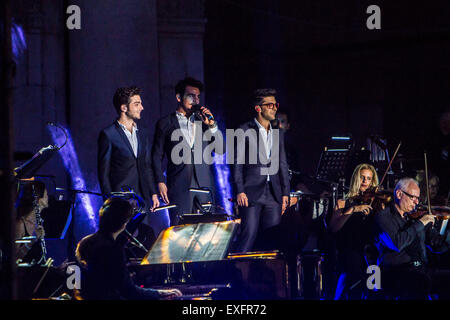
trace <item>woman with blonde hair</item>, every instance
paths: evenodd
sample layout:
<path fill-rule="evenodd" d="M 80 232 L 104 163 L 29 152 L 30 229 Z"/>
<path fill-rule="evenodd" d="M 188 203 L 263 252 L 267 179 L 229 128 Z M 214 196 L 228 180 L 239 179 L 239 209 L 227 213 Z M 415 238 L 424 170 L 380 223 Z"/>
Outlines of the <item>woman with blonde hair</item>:
<path fill-rule="evenodd" d="M 367 267 L 364 257 L 364 250 L 367 244 L 371 242 L 371 220 L 368 216 L 372 210 L 372 206 L 363 203 L 357 198 L 369 189 L 377 186 L 379 182 L 377 173 L 374 167 L 369 164 L 364 163 L 358 165 L 354 170 L 351 178 L 349 192 L 345 195 L 345 199 L 338 200 L 336 206 L 333 211 L 329 224 L 330 231 L 335 234 L 336 240 L 337 255 L 340 274 L 335 295 L 335 299 L 341 299 L 343 293 L 347 292 L 348 298 L 357 298 L 361 291 L 354 290 L 350 292 L 349 288 L 356 287 L 356 283 L 361 280 Z M 365 286 L 365 281 L 360 285 Z"/>
<path fill-rule="evenodd" d="M 369 214 L 372 207 L 366 204 L 360 204 L 356 201 L 354 199 L 370 188 L 373 188 L 377 186 L 379 182 L 377 173 L 375 169 L 372 165 L 363 163 L 358 165 L 354 170 L 350 182 L 349 192 L 345 195 L 345 199 L 339 199 L 332 215 L 329 225 L 331 232 L 337 232 L 342 228 L 354 212 L 361 212 L 366 215 Z"/>

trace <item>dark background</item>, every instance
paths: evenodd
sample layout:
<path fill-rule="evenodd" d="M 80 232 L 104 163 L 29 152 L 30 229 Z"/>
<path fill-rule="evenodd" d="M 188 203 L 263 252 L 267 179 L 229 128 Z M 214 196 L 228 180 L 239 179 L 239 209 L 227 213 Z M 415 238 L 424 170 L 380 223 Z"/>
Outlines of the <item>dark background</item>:
<path fill-rule="evenodd" d="M 140 125 L 147 126 L 153 133 L 156 120 L 176 109 L 174 87 L 177 81 L 187 76 L 195 77 L 205 82 L 204 101 L 219 121 L 222 129 L 233 128 L 252 117 L 253 108 L 248 99 L 252 91 L 259 87 L 277 88 L 280 110 L 289 111 L 294 147 L 301 157 L 296 169 L 314 176 L 321 152 L 332 135 L 351 135 L 357 149 L 365 146 L 369 135 L 379 135 L 386 138 L 391 156 L 400 141 L 402 145 L 400 152 L 418 169 L 423 167 L 423 150 L 434 148 L 439 136 L 437 121 L 439 114 L 449 109 L 450 3 L 446 1 L 300 1 L 250 0 L 246 1 L 216 0 L 83 0 L 70 1 L 34 0 L 18 0 L 13 2 L 13 19 L 24 33 L 25 50 L 16 57 L 16 73 L 14 81 L 14 113 L 15 151 L 34 153 L 42 147 L 55 143 L 45 122 L 52 121 L 64 125 L 70 133 L 76 159 L 71 161 L 78 164 L 85 183 L 82 188 L 95 192 L 99 191 L 96 168 L 97 137 L 101 129 L 110 124 L 116 117 L 111 98 L 118 87 L 136 85 L 144 89 L 142 96 L 144 108 Z M 55 157 L 40 172 L 55 175 L 54 186 L 73 188 L 74 180 L 60 157 Z M 96 229 L 83 206 L 77 203 L 74 224 L 76 240 Z M 366 8 L 373 3 L 381 7 L 381 30 L 368 30 Z M 73 3 L 81 8 L 81 30 L 68 30 L 66 8 Z M 156 234 L 167 222 L 167 217 L 159 217 L 155 222 Z M 96 214 L 102 199 L 91 197 L 91 207 Z"/>
<path fill-rule="evenodd" d="M 401 153 L 410 159 L 423 159 L 423 153 L 437 133 L 437 119 L 440 113 L 449 108 L 449 58 L 450 42 L 449 3 L 445 1 L 260 1 L 206 1 L 206 13 L 208 20 L 205 37 L 205 75 L 208 103 L 224 111 L 227 126 L 234 126 L 246 119 L 253 108 L 247 103 L 249 93 L 257 87 L 275 87 L 279 92 L 280 109 L 289 111 L 292 132 L 296 139 L 301 156 L 300 170 L 314 175 L 321 151 L 332 134 L 351 134 L 358 148 L 364 146 L 367 136 L 376 134 L 386 137 L 392 155 L 398 143 L 402 141 Z M 369 30 L 366 26 L 366 7 L 376 3 L 381 9 L 381 30 Z"/>

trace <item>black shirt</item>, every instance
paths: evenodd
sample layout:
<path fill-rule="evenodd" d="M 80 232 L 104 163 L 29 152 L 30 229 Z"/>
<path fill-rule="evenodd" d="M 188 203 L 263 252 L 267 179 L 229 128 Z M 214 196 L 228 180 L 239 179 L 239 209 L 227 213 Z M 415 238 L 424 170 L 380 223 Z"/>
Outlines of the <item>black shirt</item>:
<path fill-rule="evenodd" d="M 417 261 L 423 265 L 427 263 L 426 243 L 432 243 L 437 245 L 433 249 L 440 250 L 447 250 L 448 246 L 448 239 L 444 243 L 444 238 L 440 237 L 439 233 L 428 224 L 426 227 L 418 220 L 409 219 L 407 215 L 403 218 L 398 211 L 393 203 L 383 210 L 375 213 L 375 237 L 376 245 L 380 253 L 381 266 L 398 266 L 416 262 Z"/>
<path fill-rule="evenodd" d="M 81 292 L 84 299 L 111 299 L 115 300 L 120 299 L 155 299 L 159 298 L 159 293 L 154 289 L 138 287 L 133 283 L 126 265 L 125 255 L 122 246 L 115 241 L 110 234 L 104 234 L 97 232 L 86 237 L 81 240 L 77 248 L 77 257 L 84 265 L 82 276 L 82 283 Z"/>
<path fill-rule="evenodd" d="M 341 272 L 364 272 L 367 267 L 364 257 L 364 252 L 367 244 L 371 243 L 373 238 L 372 232 L 373 219 L 373 215 L 366 216 L 363 212 L 353 212 L 350 216 L 340 230 L 335 233 L 336 240 L 337 256 Z M 361 204 L 358 202 L 351 198 L 346 200 L 343 211 L 345 211 L 352 206 Z"/>

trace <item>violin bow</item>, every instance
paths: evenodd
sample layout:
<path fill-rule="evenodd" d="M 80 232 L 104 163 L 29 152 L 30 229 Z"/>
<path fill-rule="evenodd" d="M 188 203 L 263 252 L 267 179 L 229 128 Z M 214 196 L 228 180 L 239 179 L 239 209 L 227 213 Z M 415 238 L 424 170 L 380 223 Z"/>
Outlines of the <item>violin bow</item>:
<path fill-rule="evenodd" d="M 428 209 L 428 214 L 432 214 L 431 208 L 431 204 L 429 186 L 428 170 L 427 165 L 427 159 L 426 152 L 424 152 L 425 166 L 425 174 L 427 195 Z M 448 221 L 447 219 L 446 219 L 442 221 L 442 224 L 439 233 L 441 234 L 439 235 L 444 235 L 445 232 L 447 227 Z"/>
<path fill-rule="evenodd" d="M 424 152 L 425 166 L 425 174 L 427 195 L 428 209 L 428 214 L 432 214 L 431 207 L 431 203 L 429 187 L 429 181 L 427 163 L 427 157 L 426 152 Z M 447 227 L 448 221 L 447 219 L 446 219 L 442 221 L 442 224 L 439 233 L 441 234 L 439 235 L 444 235 L 445 231 Z"/>
<path fill-rule="evenodd" d="M 426 152 L 424 152 L 425 170 L 425 177 L 426 185 L 427 197 L 427 201 L 428 213 L 431 214 L 432 214 L 431 209 L 430 192 L 429 191 L 429 179 L 428 175 L 427 160 L 427 156 Z"/>
<path fill-rule="evenodd" d="M 392 158 L 391 159 L 385 172 L 380 182 L 376 188 L 376 192 L 378 190 L 379 186 L 383 183 L 386 176 L 392 165 L 393 161 L 395 158 L 399 150 L 402 143 L 403 142 L 400 142 L 397 147 Z"/>
<path fill-rule="evenodd" d="M 382 184 L 383 183 L 386 176 L 398 152 L 402 143 L 401 141 L 400 141 L 394 153 L 394 154 L 389 163 L 387 169 L 386 169 L 382 178 L 378 185 L 376 186 L 375 191 L 376 192 L 377 192 L 379 188 Z M 371 201 L 370 205 L 372 205 L 374 200 L 374 197 Z"/>

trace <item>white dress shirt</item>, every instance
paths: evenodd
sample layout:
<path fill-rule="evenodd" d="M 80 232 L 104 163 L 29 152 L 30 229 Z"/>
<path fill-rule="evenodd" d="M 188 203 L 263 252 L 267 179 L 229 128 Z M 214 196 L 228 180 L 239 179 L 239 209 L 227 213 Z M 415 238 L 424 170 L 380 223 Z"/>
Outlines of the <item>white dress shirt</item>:
<path fill-rule="evenodd" d="M 176 111 L 176 115 L 179 123 L 180 128 L 187 142 L 192 149 L 194 143 L 195 137 L 195 117 L 193 113 L 189 118 L 188 118 L 180 112 Z"/>
<path fill-rule="evenodd" d="M 267 160 L 269 160 L 271 155 L 271 151 L 273 143 L 272 128 L 272 127 L 269 121 L 269 130 L 267 130 L 258 122 L 256 118 L 253 119 L 256 123 L 259 129 L 259 134 L 262 138 L 265 150 L 265 153 L 267 157 Z M 267 181 L 270 181 L 270 177 L 268 174 L 267 179 Z"/>
<path fill-rule="evenodd" d="M 195 119 L 195 114 L 193 114 L 188 118 L 180 112 L 176 111 L 176 114 L 179 125 L 183 135 L 191 148 L 192 148 L 195 140 L 195 136 L 196 128 L 195 123 L 196 117 Z M 216 125 L 215 127 L 214 127 L 210 129 L 212 134 L 214 134 L 218 129 Z"/>
<path fill-rule="evenodd" d="M 136 123 L 133 124 L 132 128 L 132 132 L 131 132 L 122 124 L 118 121 L 117 121 L 120 127 L 121 127 L 129 141 L 131 145 L 135 157 L 137 157 L 138 146 L 137 131 L 138 129 Z"/>

